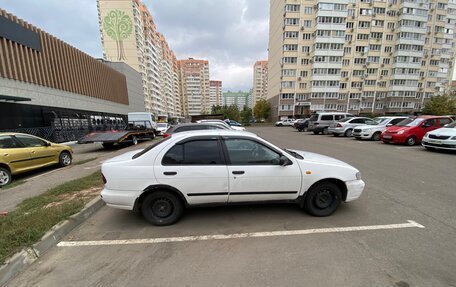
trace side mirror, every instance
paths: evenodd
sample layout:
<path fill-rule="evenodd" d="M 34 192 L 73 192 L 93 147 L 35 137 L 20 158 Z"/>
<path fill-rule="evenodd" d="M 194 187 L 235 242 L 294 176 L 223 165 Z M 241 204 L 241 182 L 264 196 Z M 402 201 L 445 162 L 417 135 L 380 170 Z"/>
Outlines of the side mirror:
<path fill-rule="evenodd" d="M 386 127 L 390 127 L 394 125 L 390 123 L 386 125 Z"/>
<path fill-rule="evenodd" d="M 45 142 L 45 146 L 47 147 L 51 146 L 51 143 L 47 142 Z"/>
<path fill-rule="evenodd" d="M 279 163 L 281 166 L 285 166 L 290 165 L 292 164 L 291 160 L 289 160 L 286 156 L 282 155 L 281 155 L 279 159 Z"/>

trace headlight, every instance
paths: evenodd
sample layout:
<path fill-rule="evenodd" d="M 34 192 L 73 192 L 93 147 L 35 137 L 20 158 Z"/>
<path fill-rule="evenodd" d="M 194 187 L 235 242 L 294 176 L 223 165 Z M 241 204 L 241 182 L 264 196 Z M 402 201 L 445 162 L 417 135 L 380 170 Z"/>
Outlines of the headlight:
<path fill-rule="evenodd" d="M 427 138 L 429 134 L 430 133 L 427 133 L 423 136 Z"/>
<path fill-rule="evenodd" d="M 399 131 L 397 134 L 399 134 L 399 135 L 404 133 L 404 130 Z"/>
<path fill-rule="evenodd" d="M 456 140 L 456 136 L 454 136 L 450 139 L 452 140 Z"/>
<path fill-rule="evenodd" d="M 356 173 L 356 178 L 357 180 L 361 180 L 361 173 L 359 172 Z"/>

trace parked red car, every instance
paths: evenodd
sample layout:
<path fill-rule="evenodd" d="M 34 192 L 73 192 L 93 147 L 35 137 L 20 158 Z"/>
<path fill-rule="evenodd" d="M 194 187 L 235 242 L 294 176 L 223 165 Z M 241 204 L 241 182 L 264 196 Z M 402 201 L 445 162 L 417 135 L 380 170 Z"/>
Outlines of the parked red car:
<path fill-rule="evenodd" d="M 394 126 L 388 127 L 381 135 L 381 140 L 385 143 L 398 143 L 407 145 L 412 146 L 420 142 L 426 133 L 431 131 L 442 127 L 446 124 L 452 122 L 452 118 L 445 116 L 418 116 L 420 117 L 410 118 L 406 119 Z"/>

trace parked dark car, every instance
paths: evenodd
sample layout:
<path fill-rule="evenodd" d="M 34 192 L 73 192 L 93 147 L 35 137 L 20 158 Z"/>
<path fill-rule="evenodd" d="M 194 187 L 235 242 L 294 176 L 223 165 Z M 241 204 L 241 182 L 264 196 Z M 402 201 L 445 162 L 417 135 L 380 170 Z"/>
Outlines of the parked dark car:
<path fill-rule="evenodd" d="M 309 122 L 309 118 L 305 118 L 307 119 L 301 119 L 297 120 L 294 124 L 294 128 L 295 128 L 300 132 L 307 131 Z"/>
<path fill-rule="evenodd" d="M 196 123 L 182 124 L 174 126 L 173 126 L 166 131 L 163 135 L 164 138 L 169 137 L 171 134 L 176 133 L 188 131 L 199 130 L 211 130 L 218 129 L 225 130 L 230 129 L 228 126 L 214 122 L 215 123 L 211 123 L 207 122 L 208 123 Z"/>

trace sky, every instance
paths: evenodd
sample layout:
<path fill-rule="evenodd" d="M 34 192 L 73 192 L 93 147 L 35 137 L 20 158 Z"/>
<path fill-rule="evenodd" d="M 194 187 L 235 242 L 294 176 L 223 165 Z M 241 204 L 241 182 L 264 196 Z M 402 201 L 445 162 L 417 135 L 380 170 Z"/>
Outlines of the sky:
<path fill-rule="evenodd" d="M 143 0 L 152 14 L 158 31 L 164 34 L 171 48 L 175 53 L 178 59 L 184 59 L 190 57 L 209 60 L 211 80 L 223 80 L 223 90 L 241 91 L 247 91 L 252 88 L 253 80 L 253 65 L 255 61 L 267 59 L 269 0 Z M 97 58 L 102 58 L 102 51 L 98 21 L 98 14 L 95 0 L 0 0 L 0 7 L 33 25 L 38 27 L 90 55 Z"/>

